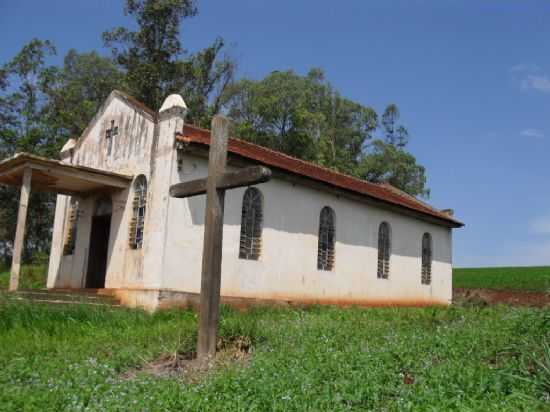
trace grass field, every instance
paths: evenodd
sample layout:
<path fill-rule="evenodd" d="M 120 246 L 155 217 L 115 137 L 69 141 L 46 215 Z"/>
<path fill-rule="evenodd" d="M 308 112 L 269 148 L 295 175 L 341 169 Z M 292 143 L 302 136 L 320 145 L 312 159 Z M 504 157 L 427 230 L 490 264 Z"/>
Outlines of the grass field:
<path fill-rule="evenodd" d="M 20 282 L 19 289 L 40 289 L 46 287 L 47 273 L 47 264 L 34 264 L 32 265 L 24 265 L 21 267 Z M 0 268 L 0 290 L 9 288 L 10 269 L 8 268 Z"/>
<path fill-rule="evenodd" d="M 453 287 L 458 288 L 481 288 L 505 290 L 519 290 L 545 292 L 550 291 L 550 267 L 503 267 L 501 268 L 470 268 L 466 269 L 456 268 L 453 271 Z"/>
<path fill-rule="evenodd" d="M 508 290 L 520 290 L 546 292 L 550 290 L 550 266 L 548 267 L 513 267 L 491 268 L 455 268 L 453 271 L 453 287 L 458 288 L 482 288 Z M 47 268 L 47 263 L 39 263 L 41 264 L 23 265 L 20 280 L 20 289 L 31 289 L 44 288 L 46 284 Z M 9 282 L 9 268 L 0 269 L 0 289 L 7 289 Z"/>
<path fill-rule="evenodd" d="M 77 307 L 65 308 L 15 303 L 0 295 L 0 381 L 0 410 L 11 411 L 25 410 L 152 411 L 170 410 L 187 411 L 333 411 L 356 410 L 414 411 L 536 411 L 550 408 L 550 372 L 550 347 L 550 312 L 546 310 L 500 306 L 486 307 L 340 309 L 316 306 L 307 310 L 289 309 L 257 309 L 242 313 L 224 308 L 221 320 L 221 335 L 226 338 L 245 336 L 252 340 L 253 350 L 249 362 L 226 365 L 195 381 L 158 377 L 140 373 L 130 380 L 125 372 L 163 354 L 192 350 L 195 343 L 197 318 L 194 313 L 187 311 L 169 311 L 151 315 L 138 311 Z"/>

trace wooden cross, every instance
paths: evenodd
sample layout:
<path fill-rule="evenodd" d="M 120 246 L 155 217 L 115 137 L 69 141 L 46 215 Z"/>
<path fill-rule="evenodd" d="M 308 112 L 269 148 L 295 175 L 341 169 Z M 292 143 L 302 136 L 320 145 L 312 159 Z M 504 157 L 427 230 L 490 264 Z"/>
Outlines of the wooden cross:
<path fill-rule="evenodd" d="M 197 348 L 198 357 L 203 359 L 215 356 L 219 315 L 222 253 L 224 199 L 226 190 L 265 182 L 271 178 L 271 172 L 268 168 L 261 166 L 254 166 L 245 168 L 232 172 L 225 172 L 227 160 L 228 137 L 230 122 L 227 118 L 221 115 L 215 115 L 212 121 L 208 168 L 208 177 L 201 179 L 180 183 L 170 186 L 170 197 L 183 198 L 199 195 L 206 193 L 205 226 L 203 246 L 200 300 L 200 307 L 199 330 Z"/>
<path fill-rule="evenodd" d="M 118 135 L 118 126 L 114 126 L 114 120 L 111 120 L 111 128 L 106 130 L 106 138 L 108 141 L 108 147 L 107 151 L 108 155 L 110 155 L 112 151 L 113 139 L 111 138 L 117 135 Z"/>
<path fill-rule="evenodd" d="M 112 137 L 117 135 L 118 133 L 118 126 L 114 126 L 114 120 L 111 120 L 111 125 L 110 129 L 107 129 L 106 132 L 106 138 L 109 139 Z"/>

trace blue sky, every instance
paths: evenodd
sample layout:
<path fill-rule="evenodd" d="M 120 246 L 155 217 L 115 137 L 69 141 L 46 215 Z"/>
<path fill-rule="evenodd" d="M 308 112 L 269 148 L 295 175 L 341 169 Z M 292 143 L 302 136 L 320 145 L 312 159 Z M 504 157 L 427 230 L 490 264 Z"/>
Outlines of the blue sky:
<path fill-rule="evenodd" d="M 412 134 L 410 150 L 427 169 L 432 196 L 429 202 L 440 208 L 453 208 L 467 226 L 454 233 L 454 262 L 456 266 L 481 266 L 550 264 L 550 41 L 550 1 L 413 0 L 354 1 L 295 0 L 261 1 L 232 0 L 228 1 L 199 1 L 199 16 L 184 22 L 183 39 L 185 47 L 192 52 L 206 46 L 220 35 L 230 44 L 229 51 L 238 61 L 239 75 L 260 78 L 273 70 L 293 69 L 304 74 L 310 67 L 322 67 L 335 87 L 345 96 L 381 111 L 386 104 L 393 102 L 400 107 L 403 122 Z M 53 40 L 61 57 L 71 47 L 80 51 L 103 50 L 100 33 L 112 27 L 129 24 L 119 0 L 80 0 L 16 1 L 0 0 L 0 63 L 5 63 L 32 37 Z"/>

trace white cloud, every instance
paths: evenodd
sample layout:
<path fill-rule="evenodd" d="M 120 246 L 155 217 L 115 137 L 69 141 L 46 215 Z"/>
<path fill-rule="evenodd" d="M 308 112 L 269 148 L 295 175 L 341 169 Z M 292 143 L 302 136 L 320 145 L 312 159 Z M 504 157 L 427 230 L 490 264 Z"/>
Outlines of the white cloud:
<path fill-rule="evenodd" d="M 509 71 L 513 80 L 519 84 L 521 90 L 534 90 L 546 93 L 550 93 L 550 77 L 542 71 L 542 70 L 539 66 L 531 64 L 519 64 L 510 68 Z"/>
<path fill-rule="evenodd" d="M 534 234 L 541 234 L 546 235 L 550 234 L 550 215 L 546 215 L 548 216 L 540 216 L 532 220 L 529 224 L 529 228 L 531 233 Z"/>
<path fill-rule="evenodd" d="M 545 75 L 539 75 L 529 74 L 521 80 L 521 84 L 520 86 L 522 90 L 527 90 L 532 89 L 546 93 L 550 93 L 550 78 Z"/>
<path fill-rule="evenodd" d="M 544 137 L 544 133 L 540 130 L 531 128 L 529 128 L 521 131 L 520 134 L 522 136 L 532 138 L 542 138 Z"/>
<path fill-rule="evenodd" d="M 519 64 L 514 66 L 509 69 L 510 73 L 532 72 L 540 72 L 540 67 L 536 65 L 530 64 Z"/>

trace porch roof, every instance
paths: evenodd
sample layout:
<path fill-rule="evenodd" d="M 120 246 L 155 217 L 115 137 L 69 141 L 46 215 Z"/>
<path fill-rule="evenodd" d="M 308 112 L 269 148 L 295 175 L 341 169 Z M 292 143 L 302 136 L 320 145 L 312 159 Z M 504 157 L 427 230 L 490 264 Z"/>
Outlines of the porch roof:
<path fill-rule="evenodd" d="M 51 192 L 70 195 L 88 193 L 108 189 L 123 189 L 129 186 L 132 180 L 133 176 L 82 166 L 68 164 L 57 160 L 38 156 L 27 153 L 18 153 L 12 157 L 0 162 L 0 184 L 16 186 L 22 186 L 24 169 L 32 169 L 32 190 Z"/>

